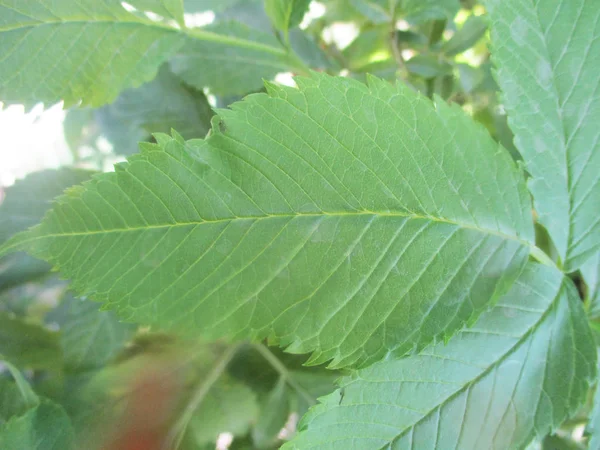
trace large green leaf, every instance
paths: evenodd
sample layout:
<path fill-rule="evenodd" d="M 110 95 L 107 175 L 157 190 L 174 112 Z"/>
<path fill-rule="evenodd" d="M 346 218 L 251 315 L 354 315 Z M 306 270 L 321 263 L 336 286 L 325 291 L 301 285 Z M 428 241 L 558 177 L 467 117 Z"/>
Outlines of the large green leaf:
<path fill-rule="evenodd" d="M 69 418 L 62 407 L 47 400 L 42 400 L 39 406 L 31 409 L 21 416 L 15 416 L 7 422 L 0 426 L 0 448 L 14 450 L 70 450 L 73 445 L 73 430 Z"/>
<path fill-rule="evenodd" d="M 384 361 L 359 371 L 341 381 L 341 389 L 326 397 L 304 417 L 299 436 L 285 448 L 354 449 L 366 450 L 393 449 L 511 449 L 524 448 L 534 436 L 542 437 L 576 411 L 586 398 L 588 387 L 595 373 L 596 349 L 576 290 L 570 281 L 555 270 L 542 265 L 530 264 L 510 290 L 490 312 L 485 313 L 472 328 L 464 330 L 445 344 L 441 343 L 417 355 L 401 360 Z"/>
<path fill-rule="evenodd" d="M 60 342 L 64 355 L 65 366 L 72 371 L 87 370 L 101 367 L 114 357 L 117 352 L 122 349 L 125 343 L 132 335 L 136 329 L 129 324 L 120 323 L 114 313 L 109 311 L 98 311 L 99 305 L 92 302 L 75 298 L 68 295 L 63 301 L 67 310 L 65 319 L 61 324 Z"/>
<path fill-rule="evenodd" d="M 598 211 L 600 196 L 600 112 L 598 107 L 600 87 L 600 74 L 597 63 L 600 52 L 600 9 L 596 0 L 526 0 L 486 0 L 492 24 L 493 57 L 497 67 L 497 78 L 503 92 L 503 100 L 509 116 L 509 123 L 515 134 L 515 143 L 522 154 L 532 178 L 529 187 L 534 197 L 534 204 L 541 223 L 548 229 L 567 271 L 574 271 L 600 247 L 600 218 Z"/>
<path fill-rule="evenodd" d="M 143 15 L 126 11 L 119 0 L 81 0 L 74 2 L 67 0 L 0 0 L 0 100 L 6 103 L 23 103 L 29 106 L 39 102 L 52 104 L 64 99 L 66 107 L 76 104 L 98 106 L 113 101 L 122 89 L 138 86 L 154 78 L 160 65 L 185 44 L 185 51 L 204 52 L 210 56 L 209 65 L 195 66 L 208 62 L 198 56 L 186 66 L 192 65 L 197 72 L 207 72 L 213 76 L 203 76 L 204 87 L 214 84 L 219 91 L 225 89 L 230 93 L 240 92 L 237 85 L 224 86 L 220 84 L 222 75 L 231 70 L 238 72 L 253 71 L 264 68 L 264 62 L 278 59 L 278 67 L 283 66 L 287 70 L 294 66 L 294 61 L 285 58 L 286 52 L 279 43 L 259 43 L 251 36 L 236 34 L 217 34 L 221 30 L 187 29 L 151 20 Z M 173 2 L 165 0 L 139 0 L 139 5 L 162 5 L 169 9 Z M 272 76 L 270 72 L 259 72 L 266 78 Z"/>
<path fill-rule="evenodd" d="M 448 336 L 473 319 L 510 286 L 534 247 L 531 208 L 522 175 L 508 154 L 459 108 L 440 101 L 434 104 L 404 85 L 393 85 L 371 77 L 368 86 L 354 80 L 314 74 L 309 78 L 298 78 L 299 89 L 268 85 L 269 94 L 256 94 L 220 113 L 207 140 L 186 141 L 157 134 L 158 145 L 144 144 L 142 153 L 62 197 L 41 225 L 6 244 L 0 253 L 23 248 L 50 261 L 72 280 L 74 288 L 118 311 L 122 318 L 209 337 L 271 337 L 294 352 L 313 352 L 312 364 L 334 359 L 334 367 L 374 361 L 389 353 L 403 354 Z"/>

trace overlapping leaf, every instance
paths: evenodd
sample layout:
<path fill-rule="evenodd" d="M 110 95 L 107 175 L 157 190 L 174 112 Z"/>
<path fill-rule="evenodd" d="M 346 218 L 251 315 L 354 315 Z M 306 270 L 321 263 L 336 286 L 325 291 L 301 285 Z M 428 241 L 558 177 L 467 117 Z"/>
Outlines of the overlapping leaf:
<path fill-rule="evenodd" d="M 586 293 L 586 301 L 588 305 L 589 313 L 592 317 L 596 318 L 600 316 L 600 251 L 587 260 L 581 267 L 581 273 L 585 281 L 587 290 Z"/>
<path fill-rule="evenodd" d="M 192 38 L 187 39 L 181 50 L 174 56 L 170 62 L 172 70 L 190 85 L 200 89 L 206 86 L 210 86 L 212 92 L 219 95 L 234 94 L 244 94 L 260 87 L 263 79 L 271 78 L 278 73 L 290 70 L 290 59 L 283 51 L 274 35 L 259 31 L 237 22 L 223 22 L 204 27 L 203 31 L 213 33 L 244 44 L 232 46 L 230 42 L 204 41 Z M 242 64 L 244 70 L 239 70 Z"/>
<path fill-rule="evenodd" d="M 185 44 L 185 52 L 194 51 L 196 59 L 187 62 L 186 68 L 201 73 L 206 71 L 213 76 L 204 75 L 202 87 L 214 85 L 219 92 L 228 87 L 227 93 L 236 93 L 244 90 L 235 84 L 221 85 L 220 75 L 229 71 L 241 72 L 248 70 L 256 71 L 268 63 L 287 70 L 294 66 L 294 62 L 286 58 L 286 51 L 277 43 L 258 44 L 255 37 L 229 33 L 232 30 L 190 30 L 166 23 L 153 21 L 143 15 L 125 10 L 119 0 L 25 0 L 0 0 L 0 100 L 6 103 L 23 103 L 28 106 L 40 101 L 50 105 L 64 99 L 66 107 L 80 102 L 84 105 L 99 106 L 113 101 L 121 90 L 139 85 L 153 79 L 160 65 Z M 172 10 L 172 16 L 180 20 L 179 2 L 163 0 L 138 0 L 130 3 L 165 15 Z M 199 50 L 212 57 L 207 60 L 198 55 Z M 213 65 L 197 67 L 197 63 L 212 63 Z M 272 72 L 259 72 L 267 79 Z M 215 60 L 220 67 L 217 71 L 214 66 Z"/>
<path fill-rule="evenodd" d="M 50 170 L 34 173 L 7 189 L 5 193 L 6 197 L 0 205 L 0 243 L 5 242 L 9 237 L 38 223 L 50 207 L 53 199 L 61 194 L 69 186 L 80 183 L 90 178 L 92 172 L 84 170 L 63 168 L 58 170 Z M 46 274 L 50 268 L 48 264 L 24 254 L 16 254 L 0 260 L 0 291 Z"/>
<path fill-rule="evenodd" d="M 504 150 L 457 108 L 440 102 L 435 105 L 403 85 L 394 86 L 372 77 L 368 86 L 353 80 L 314 74 L 309 78 L 298 78 L 299 89 L 268 86 L 269 94 L 254 95 L 221 112 L 207 141 L 185 141 L 158 134 L 158 145 L 144 144 L 142 153 L 63 197 L 41 225 L 4 246 L 3 251 L 25 248 L 55 264 L 79 291 L 105 303 L 127 319 L 216 338 L 268 336 L 295 352 L 313 352 L 313 364 L 332 359 L 335 366 L 372 362 L 389 353 L 404 354 L 450 334 L 475 317 L 508 288 L 525 263 L 533 241 L 531 209 L 521 173 Z"/>
<path fill-rule="evenodd" d="M 596 0 L 542 0 L 537 2 L 516 0 L 486 0 L 492 24 L 493 58 L 498 68 L 497 78 L 503 92 L 503 100 L 509 116 L 509 123 L 515 134 L 515 141 L 532 176 L 529 186 L 534 198 L 534 204 L 541 223 L 548 229 L 567 271 L 574 271 L 600 248 L 600 217 L 597 212 L 600 201 L 600 95 L 600 9 Z"/>
<path fill-rule="evenodd" d="M 590 382 L 594 375 L 596 351 L 581 303 L 572 283 L 555 270 L 545 266 L 529 264 L 513 287 L 490 312 L 485 313 L 472 328 L 464 330 L 452 338 L 447 345 L 441 344 L 425 350 L 422 354 L 401 360 L 380 362 L 341 381 L 341 389 L 326 397 L 304 417 L 299 436 L 284 448 L 289 449 L 414 449 L 503 449 L 524 448 L 535 436 L 542 437 L 575 412 L 585 399 Z"/>
<path fill-rule="evenodd" d="M 65 364 L 68 370 L 74 371 L 98 368 L 110 361 L 132 335 L 135 330 L 133 326 L 120 322 L 111 311 L 98 311 L 98 304 L 68 296 L 65 300 L 66 316 L 61 325 L 60 343 L 63 350 Z"/>

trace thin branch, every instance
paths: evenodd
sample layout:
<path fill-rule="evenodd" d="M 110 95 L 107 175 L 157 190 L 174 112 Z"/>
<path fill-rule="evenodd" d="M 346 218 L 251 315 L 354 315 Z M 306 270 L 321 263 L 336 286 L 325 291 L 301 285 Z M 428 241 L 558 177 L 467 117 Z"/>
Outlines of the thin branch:
<path fill-rule="evenodd" d="M 187 428 L 192 417 L 203 401 L 210 390 L 223 374 L 232 359 L 239 349 L 242 344 L 238 344 L 230 347 L 222 354 L 211 371 L 196 388 L 193 393 L 189 402 L 185 408 L 180 418 L 173 426 L 165 442 L 164 450 L 177 450 L 181 444 Z"/>
<path fill-rule="evenodd" d="M 291 373 L 283 363 L 265 346 L 261 344 L 251 344 L 270 364 L 292 388 L 298 392 L 310 406 L 316 404 L 315 399 L 296 381 Z"/>

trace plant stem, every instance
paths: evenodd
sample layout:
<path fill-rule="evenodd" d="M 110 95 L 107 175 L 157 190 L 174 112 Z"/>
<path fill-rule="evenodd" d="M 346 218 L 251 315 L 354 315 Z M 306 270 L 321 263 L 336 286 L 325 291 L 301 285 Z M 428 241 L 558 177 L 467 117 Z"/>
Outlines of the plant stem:
<path fill-rule="evenodd" d="M 299 393 L 310 406 L 316 404 L 315 400 L 293 377 L 293 376 L 287 368 L 267 347 L 262 344 L 251 344 L 270 364 L 290 386 Z"/>
<path fill-rule="evenodd" d="M 193 393 L 189 402 L 185 408 L 180 418 L 173 426 L 165 442 L 164 450 L 177 450 L 181 443 L 188 425 L 192 417 L 205 398 L 208 393 L 224 372 L 232 359 L 239 349 L 241 344 L 230 346 L 217 361 L 211 371 L 196 388 Z"/>
<path fill-rule="evenodd" d="M 391 23 L 390 38 L 390 43 L 395 60 L 398 67 L 399 71 L 404 71 L 405 67 L 405 62 L 402 54 L 402 50 L 398 41 L 398 34 L 396 28 L 397 12 L 400 6 L 398 1 L 393 7 L 391 15 L 392 17 Z"/>

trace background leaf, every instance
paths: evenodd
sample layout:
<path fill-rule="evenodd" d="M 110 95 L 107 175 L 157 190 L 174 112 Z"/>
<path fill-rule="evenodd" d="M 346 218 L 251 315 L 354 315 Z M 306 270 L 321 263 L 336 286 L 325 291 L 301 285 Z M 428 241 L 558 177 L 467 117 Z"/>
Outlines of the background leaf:
<path fill-rule="evenodd" d="M 15 450 L 68 450 L 73 448 L 73 430 L 68 417 L 62 407 L 47 400 L 43 400 L 40 405 L 28 411 L 22 416 L 14 417 L 7 422 L 0 426 L 0 448 Z"/>
<path fill-rule="evenodd" d="M 265 9 L 274 26 L 285 33 L 287 33 L 290 28 L 293 28 L 299 25 L 308 9 L 310 0 L 265 0 Z"/>
<path fill-rule="evenodd" d="M 127 12 L 118 0 L 81 0 L 77 2 L 45 0 L 25 3 L 13 0 L 0 0 L 0 52 L 3 56 L 0 66 L 0 99 L 6 103 L 23 103 L 28 106 L 41 102 L 50 105 L 64 99 L 66 107 L 80 102 L 84 105 L 98 106 L 113 101 L 122 89 L 137 86 L 153 78 L 162 62 L 183 43 L 183 36 L 175 30 Z"/>
<path fill-rule="evenodd" d="M 99 305 L 89 301 L 78 299 L 68 295 L 64 301 L 67 315 L 61 325 L 60 343 L 63 350 L 66 370 L 75 371 L 88 370 L 101 367 L 111 360 L 135 331 L 135 327 L 130 324 L 121 323 L 111 311 L 98 311 Z"/>
<path fill-rule="evenodd" d="M 66 168 L 36 172 L 17 182 L 5 191 L 5 198 L 0 205 L 0 244 L 6 241 L 9 237 L 38 223 L 50 207 L 53 199 L 61 194 L 68 187 L 82 182 L 90 178 L 93 172 L 85 170 Z M 25 254 L 21 253 L 6 257 L 0 260 L 0 291 L 8 289 L 46 274 L 50 268 L 48 264 Z"/>
<path fill-rule="evenodd" d="M 503 100 L 509 116 L 509 123 L 515 135 L 515 144 L 522 154 L 528 171 L 533 176 L 529 184 L 540 221 L 548 230 L 561 257 L 565 270 L 569 272 L 576 270 L 600 248 L 600 219 L 597 213 L 600 202 L 600 129 L 597 125 L 600 121 L 599 95 L 600 73 L 597 69 L 600 52 L 600 11 L 595 0 L 545 0 L 534 2 L 515 0 L 486 0 L 492 25 L 493 59 L 497 67 L 497 78 L 503 92 Z"/>
<path fill-rule="evenodd" d="M 170 61 L 171 69 L 187 83 L 199 89 L 210 85 L 212 93 L 219 95 L 243 94 L 261 87 L 263 79 L 273 78 L 277 73 L 289 71 L 291 67 L 290 61 L 275 36 L 248 27 L 238 22 L 224 22 L 207 26 L 202 29 L 234 40 L 239 39 L 246 43 L 243 47 L 216 42 L 205 42 L 193 39 L 188 39 L 183 47 Z"/>
<path fill-rule="evenodd" d="M 242 436 L 248 432 L 252 424 L 256 421 L 259 410 L 256 395 L 246 386 L 227 377 L 222 377 L 211 389 L 189 423 L 186 441 L 190 448 L 197 448 L 209 443 L 214 443 L 219 434 L 225 432 L 231 433 L 235 436 Z"/>
<path fill-rule="evenodd" d="M 62 354 L 58 342 L 58 334 L 48 330 L 38 325 L 28 323 L 20 319 L 14 318 L 7 314 L 0 312 L 0 354 L 18 366 L 40 369 L 60 369 L 62 364 Z"/>
<path fill-rule="evenodd" d="M 600 251 L 587 260 L 581 267 L 581 273 L 586 284 L 587 291 L 586 292 L 586 300 L 588 307 L 588 312 L 592 318 L 596 318 L 600 316 Z"/>
<path fill-rule="evenodd" d="M 456 448 L 465 449 L 498 448 L 524 448 L 534 436 L 542 437 L 576 412 L 585 399 L 589 385 L 595 374 L 596 349 L 577 293 L 571 282 L 549 267 L 530 263 L 513 287 L 490 312 L 485 313 L 471 328 L 463 330 L 446 344 L 441 343 L 407 359 L 383 361 L 355 373 L 341 381 L 341 389 L 326 397 L 304 417 L 300 435 L 285 449 L 314 447 L 344 450 L 350 444 L 359 449 L 402 448 Z"/>

